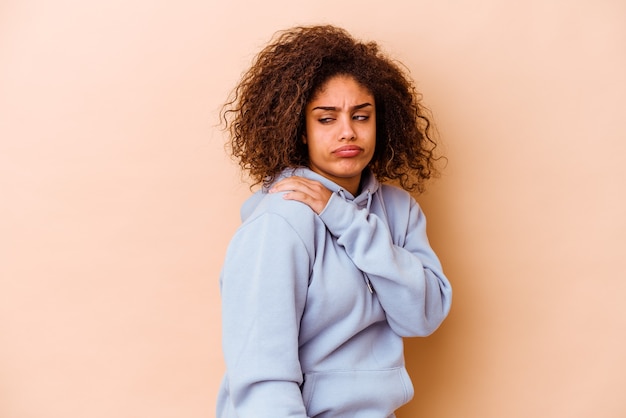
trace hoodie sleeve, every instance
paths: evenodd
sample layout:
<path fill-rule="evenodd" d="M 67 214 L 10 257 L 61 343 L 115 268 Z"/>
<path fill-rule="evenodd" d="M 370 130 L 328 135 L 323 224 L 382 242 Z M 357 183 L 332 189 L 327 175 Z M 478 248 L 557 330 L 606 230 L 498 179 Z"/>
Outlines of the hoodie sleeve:
<path fill-rule="evenodd" d="M 299 386 L 302 382 L 302 373 L 298 357 L 298 340 L 299 326 L 305 303 L 310 267 L 309 251 L 298 234 L 284 218 L 277 214 L 265 213 L 241 227 L 232 239 L 228 249 L 221 277 L 223 348 L 227 371 L 229 399 L 239 418 L 284 417 L 305 418 L 306 414 Z"/>
<path fill-rule="evenodd" d="M 376 295 L 386 313 L 388 322 L 394 331 L 401 336 L 426 336 L 435 331 L 446 317 L 450 309 L 452 292 L 450 284 L 444 274 L 439 260 L 430 246 L 426 233 L 426 218 L 416 201 L 403 191 L 386 194 L 384 205 L 388 211 L 393 211 L 393 216 L 388 216 L 389 226 L 379 216 L 364 209 L 360 209 L 353 203 L 343 199 L 334 193 L 320 216 L 329 230 L 337 239 L 338 244 L 344 247 L 348 255 L 356 266 L 369 278 Z"/>

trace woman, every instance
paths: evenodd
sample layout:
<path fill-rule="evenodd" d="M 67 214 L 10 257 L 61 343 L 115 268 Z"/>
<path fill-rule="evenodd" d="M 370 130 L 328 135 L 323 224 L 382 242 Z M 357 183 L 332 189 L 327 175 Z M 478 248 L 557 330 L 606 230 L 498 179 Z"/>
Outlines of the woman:
<path fill-rule="evenodd" d="M 332 26 L 297 27 L 282 33 L 259 54 L 250 70 L 244 75 L 223 115 L 231 135 L 231 152 L 253 181 L 264 186 L 242 206 L 242 224 L 230 243 L 220 279 L 223 323 L 223 347 L 227 370 L 218 396 L 217 417 L 344 417 L 381 418 L 394 416 L 394 411 L 413 397 L 413 389 L 404 366 L 402 337 L 430 335 L 442 322 L 450 310 L 451 288 L 438 259 L 427 241 L 424 213 L 406 190 L 423 189 L 425 181 L 435 173 L 432 141 L 428 135 L 429 122 L 409 78 L 372 43 L 360 43 L 343 30 Z M 395 180 L 402 188 L 380 183 Z"/>

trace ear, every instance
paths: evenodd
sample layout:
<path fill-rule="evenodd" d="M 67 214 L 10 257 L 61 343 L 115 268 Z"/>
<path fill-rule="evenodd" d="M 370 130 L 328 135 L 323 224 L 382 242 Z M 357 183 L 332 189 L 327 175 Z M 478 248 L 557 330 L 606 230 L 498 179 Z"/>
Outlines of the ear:
<path fill-rule="evenodd" d="M 302 142 L 303 144 L 307 144 L 307 139 L 306 134 L 303 134 L 302 137 Z"/>

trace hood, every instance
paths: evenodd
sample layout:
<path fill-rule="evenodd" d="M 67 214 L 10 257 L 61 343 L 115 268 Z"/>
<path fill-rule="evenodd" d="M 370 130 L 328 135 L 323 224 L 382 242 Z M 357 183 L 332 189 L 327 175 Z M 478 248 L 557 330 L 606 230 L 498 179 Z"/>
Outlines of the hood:
<path fill-rule="evenodd" d="M 362 185 L 360 194 L 355 196 L 332 181 L 306 167 L 301 167 L 293 169 L 286 169 L 276 178 L 273 184 L 284 178 L 292 176 L 298 176 L 317 181 L 322 184 L 334 193 L 336 193 L 345 200 L 354 202 L 357 206 L 369 209 L 373 195 L 378 191 L 380 184 L 373 174 L 367 169 L 363 171 Z M 244 202 L 241 209 L 241 218 L 243 222 L 248 218 L 268 192 L 271 185 L 260 189 Z"/>

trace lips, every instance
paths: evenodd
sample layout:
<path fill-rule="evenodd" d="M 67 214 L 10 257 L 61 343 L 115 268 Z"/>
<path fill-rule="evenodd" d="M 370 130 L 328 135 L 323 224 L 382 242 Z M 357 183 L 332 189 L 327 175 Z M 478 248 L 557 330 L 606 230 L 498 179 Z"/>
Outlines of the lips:
<path fill-rule="evenodd" d="M 358 155 L 363 152 L 363 148 L 353 145 L 346 145 L 334 150 L 332 153 L 337 156 L 340 157 L 345 158 L 354 157 Z"/>

